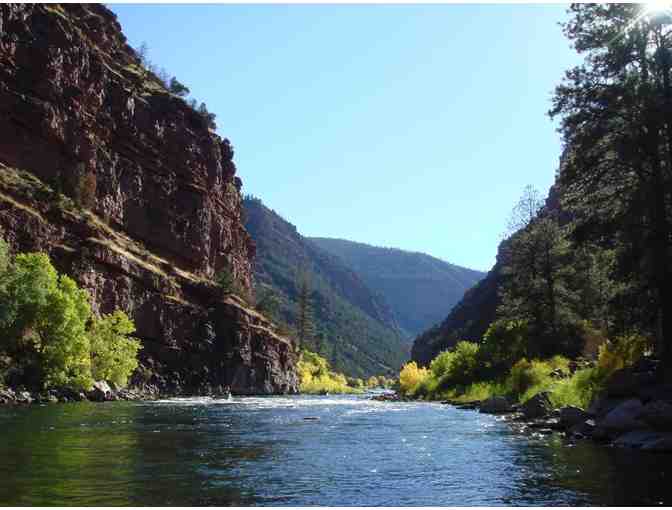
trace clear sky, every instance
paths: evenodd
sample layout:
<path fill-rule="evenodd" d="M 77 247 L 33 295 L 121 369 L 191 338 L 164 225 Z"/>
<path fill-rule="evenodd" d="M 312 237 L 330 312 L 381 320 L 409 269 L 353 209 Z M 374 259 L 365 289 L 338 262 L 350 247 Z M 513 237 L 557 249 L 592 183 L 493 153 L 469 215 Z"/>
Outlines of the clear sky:
<path fill-rule="evenodd" d="M 149 58 L 191 88 L 192 95 L 217 114 L 218 132 L 232 141 L 244 193 L 254 194 L 308 236 L 338 237 L 378 245 L 424 252 L 456 264 L 483 270 L 490 269 L 510 211 L 527 183 L 546 193 L 553 180 L 560 153 L 560 139 L 547 115 L 552 91 L 567 69 L 579 61 L 557 24 L 566 18 L 563 5 L 111 5 L 131 45 L 137 47 L 144 41 L 149 47 Z"/>

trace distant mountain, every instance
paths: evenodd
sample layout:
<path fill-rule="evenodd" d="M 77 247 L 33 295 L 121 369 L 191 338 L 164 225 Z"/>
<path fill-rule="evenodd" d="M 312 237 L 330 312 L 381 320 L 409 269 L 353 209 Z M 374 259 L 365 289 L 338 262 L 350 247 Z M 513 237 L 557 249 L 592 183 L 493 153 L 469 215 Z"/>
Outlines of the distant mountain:
<path fill-rule="evenodd" d="M 391 310 L 385 300 L 373 293 L 359 276 L 341 260 L 316 246 L 298 233 L 296 227 L 268 208 L 258 198 L 248 197 L 243 201 L 245 216 L 245 227 L 256 243 L 256 255 L 254 271 L 258 294 L 265 288 L 271 288 L 281 299 L 278 316 L 290 326 L 296 324 L 298 288 L 298 271 L 302 270 L 307 273 L 311 285 L 314 320 L 318 334 L 309 347 L 325 355 L 336 369 L 352 376 L 369 376 L 397 370 L 409 355 L 409 346 L 403 340 Z"/>
<path fill-rule="evenodd" d="M 442 320 L 460 300 L 466 291 L 484 277 L 485 273 L 452 264 L 422 253 L 404 251 L 398 249 L 382 248 L 345 240 L 326 238 L 309 238 L 316 246 L 340 258 L 357 273 L 372 290 L 385 299 L 389 304 L 395 319 L 409 341 L 416 335 Z"/>
<path fill-rule="evenodd" d="M 499 289 L 501 285 L 502 275 L 501 246 L 500 248 L 496 264 L 486 276 L 464 294 L 463 298 L 456 304 L 444 320 L 421 334 L 415 340 L 412 347 L 412 359 L 422 365 L 427 365 L 442 351 L 452 348 L 461 340 L 479 341 L 491 323 L 495 320 L 496 309 L 499 304 Z"/>

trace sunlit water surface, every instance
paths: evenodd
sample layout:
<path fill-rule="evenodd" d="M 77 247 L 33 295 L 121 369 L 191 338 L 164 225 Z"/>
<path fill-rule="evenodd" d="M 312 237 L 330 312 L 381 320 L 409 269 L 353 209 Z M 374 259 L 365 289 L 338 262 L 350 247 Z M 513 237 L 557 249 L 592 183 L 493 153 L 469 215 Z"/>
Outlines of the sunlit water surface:
<path fill-rule="evenodd" d="M 672 504 L 672 456 L 626 451 L 586 443 L 568 444 L 558 436 L 537 437 L 516 432 L 500 418 L 432 403 L 391 403 L 370 401 L 365 397 L 298 397 L 241 398 L 230 401 L 196 398 L 137 403 L 71 404 L 0 409 L 0 505 L 184 505 L 400 505 L 649 505 Z"/>

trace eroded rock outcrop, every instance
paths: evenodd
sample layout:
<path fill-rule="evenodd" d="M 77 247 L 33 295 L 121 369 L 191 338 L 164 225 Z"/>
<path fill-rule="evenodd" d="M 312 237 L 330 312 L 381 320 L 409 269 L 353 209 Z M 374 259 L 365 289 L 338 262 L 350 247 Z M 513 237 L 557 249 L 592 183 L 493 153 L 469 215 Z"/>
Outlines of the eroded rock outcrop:
<path fill-rule="evenodd" d="M 253 245 L 241 222 L 240 181 L 236 174 L 231 145 L 210 131 L 204 119 L 179 98 L 167 92 L 159 80 L 143 68 L 134 51 L 127 44 L 114 14 L 101 5 L 23 5 L 0 4 L 0 226 L 14 251 L 47 251 L 58 268 L 74 276 L 91 293 L 96 311 L 109 312 L 118 307 L 132 315 L 143 344 L 141 368 L 134 377 L 135 384 L 171 393 L 198 392 L 229 384 L 236 393 L 272 393 L 296 391 L 295 354 L 290 342 L 274 333 L 271 323 L 233 296 L 225 297 L 212 282 L 213 275 L 226 266 L 244 291 L 251 289 Z"/>

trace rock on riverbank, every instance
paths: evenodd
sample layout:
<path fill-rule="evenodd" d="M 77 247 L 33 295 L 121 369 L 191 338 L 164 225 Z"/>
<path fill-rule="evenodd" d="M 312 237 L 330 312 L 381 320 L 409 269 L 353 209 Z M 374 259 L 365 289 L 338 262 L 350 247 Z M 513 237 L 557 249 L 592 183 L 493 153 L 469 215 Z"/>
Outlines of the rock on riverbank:
<path fill-rule="evenodd" d="M 151 400 L 181 396 L 188 396 L 184 394 L 167 393 L 156 386 L 147 385 L 124 388 L 109 384 L 104 381 L 97 381 L 89 392 L 77 391 L 66 388 L 51 389 L 40 392 L 28 390 L 24 388 L 0 388 L 0 405 L 19 405 L 60 403 L 90 401 L 95 402 Z M 224 387 L 211 387 L 204 395 L 214 397 L 229 395 Z"/>
<path fill-rule="evenodd" d="M 448 401 L 442 402 L 462 409 L 472 409 L 484 413 L 506 415 L 513 421 L 523 423 L 526 428 L 540 432 L 561 431 L 571 439 L 590 439 L 618 447 L 633 448 L 649 451 L 672 453 L 672 385 L 662 383 L 655 370 L 655 362 L 647 360 L 615 372 L 607 382 L 605 391 L 598 395 L 586 410 L 571 406 L 554 409 L 547 394 L 543 392 L 535 395 L 521 406 L 504 397 L 495 397 L 482 401 L 467 402 Z"/>

